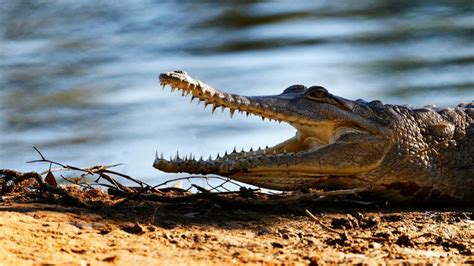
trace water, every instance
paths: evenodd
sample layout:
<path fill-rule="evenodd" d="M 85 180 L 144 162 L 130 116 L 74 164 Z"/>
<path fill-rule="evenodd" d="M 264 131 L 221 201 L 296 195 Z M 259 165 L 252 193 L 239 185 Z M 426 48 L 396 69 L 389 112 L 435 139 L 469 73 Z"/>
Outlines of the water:
<path fill-rule="evenodd" d="M 189 103 L 189 99 L 159 89 L 157 78 L 160 72 L 182 69 L 207 83 L 234 93 L 249 95 L 277 94 L 291 84 L 324 85 L 333 93 L 351 99 L 379 99 L 384 102 L 423 105 L 451 106 L 474 98 L 474 7 L 473 1 L 327 1 L 202 1 L 96 1 L 88 0 L 72 1 L 0 0 L 0 168 L 13 168 L 19 170 L 45 170 L 46 165 L 24 164 L 29 160 L 37 158 L 31 146 L 36 146 L 50 159 L 78 166 L 124 163 L 118 170 L 155 183 L 169 176 L 152 168 L 155 150 L 170 155 L 176 152 L 210 155 L 227 150 L 272 145 L 295 134 L 291 127 L 240 116 L 230 119 L 228 113 L 211 115 L 210 111 Z"/>

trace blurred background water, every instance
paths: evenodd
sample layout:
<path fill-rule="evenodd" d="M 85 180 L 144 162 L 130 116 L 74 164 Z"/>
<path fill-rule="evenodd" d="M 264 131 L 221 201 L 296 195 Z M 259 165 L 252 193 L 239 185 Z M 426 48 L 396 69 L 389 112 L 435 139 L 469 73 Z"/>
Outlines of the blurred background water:
<path fill-rule="evenodd" d="M 25 161 L 37 158 L 31 146 L 36 146 L 50 159 L 78 166 L 124 163 L 118 170 L 155 183 L 167 176 L 151 167 L 156 149 L 166 154 L 189 153 L 209 155 L 227 150 L 272 145 L 293 135 L 294 131 L 290 126 L 237 116 L 230 120 L 227 112 L 213 114 L 179 95 L 160 91 L 157 78 L 160 72 L 182 69 L 207 83 L 234 93 L 249 95 L 277 94 L 291 84 L 323 85 L 333 93 L 351 99 L 361 98 L 399 104 L 451 106 L 474 99 L 474 1 L 396 1 L 374 0 L 342 1 L 153 1 L 149 0 L 111 1 L 76 0 L 72 1 L 0 0 L 0 168 L 13 168 L 19 170 L 43 170 L 48 166 L 25 164 Z"/>

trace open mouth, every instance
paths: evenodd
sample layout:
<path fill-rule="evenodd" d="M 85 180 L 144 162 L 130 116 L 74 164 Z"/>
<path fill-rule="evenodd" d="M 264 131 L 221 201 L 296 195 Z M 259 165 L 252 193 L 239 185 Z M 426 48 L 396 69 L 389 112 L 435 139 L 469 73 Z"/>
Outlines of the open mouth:
<path fill-rule="evenodd" d="M 238 152 L 235 149 L 230 153 L 225 152 L 222 156 L 218 155 L 213 161 L 211 157 L 205 161 L 202 159 L 197 159 L 192 156 L 176 157 L 170 160 L 165 160 L 161 155 L 155 162 L 155 166 L 160 165 L 162 170 L 166 170 L 176 172 L 178 167 L 170 167 L 173 165 L 182 165 L 201 162 L 233 162 L 247 158 L 270 157 L 284 155 L 290 156 L 295 153 L 317 148 L 332 142 L 334 138 L 338 134 L 333 125 L 325 125 L 300 122 L 296 122 L 298 117 L 276 111 L 266 103 L 256 98 L 227 93 L 216 89 L 198 80 L 195 80 L 182 71 L 176 71 L 160 74 L 160 84 L 164 87 L 167 85 L 171 87 L 171 91 L 181 91 L 182 96 L 191 96 L 191 102 L 195 99 L 203 103 L 205 107 L 210 106 L 213 114 L 219 107 L 223 111 L 228 109 L 231 117 L 237 112 L 248 116 L 252 114 L 271 121 L 286 122 L 290 124 L 298 130 L 297 134 L 293 137 L 272 147 L 261 148 Z"/>
<path fill-rule="evenodd" d="M 238 152 L 234 151 L 207 160 L 197 159 L 193 156 L 176 157 L 169 160 L 157 155 L 153 166 L 161 171 L 173 173 L 181 172 L 200 175 L 215 174 L 260 187 L 279 190 L 293 190 L 311 187 L 341 187 L 354 185 L 354 176 L 365 174 L 379 167 L 391 145 L 383 127 L 354 111 L 357 103 L 331 94 L 321 86 L 306 87 L 301 85 L 290 86 L 279 95 L 263 96 L 243 96 L 224 92 L 192 78 L 182 70 L 160 74 L 160 82 L 163 87 L 168 86 L 174 91 L 179 90 L 183 96 L 188 95 L 210 107 L 213 112 L 220 107 L 223 111 L 228 109 L 231 117 L 237 112 L 256 116 L 278 122 L 285 122 L 296 128 L 296 135 L 274 146 Z M 361 177 L 361 182 L 367 181 Z"/>
<path fill-rule="evenodd" d="M 313 151 L 333 142 L 349 128 L 332 123 L 318 123 L 310 121 L 290 112 L 282 112 L 281 106 L 277 112 L 275 103 L 268 97 L 250 97 L 227 93 L 219 90 L 192 78 L 186 73 L 182 71 L 174 71 L 161 74 L 159 78 L 162 86 L 170 86 L 172 91 L 180 90 L 183 96 L 191 96 L 191 102 L 195 99 L 207 106 L 211 106 L 212 113 L 220 107 L 223 111 L 228 109 L 231 117 L 237 112 L 248 116 L 252 114 L 271 121 L 284 122 L 288 123 L 297 129 L 296 135 L 272 147 L 260 148 L 239 152 L 235 150 L 229 153 L 225 152 L 213 159 L 203 160 L 201 156 L 199 160 L 192 156 L 177 156 L 169 160 L 164 159 L 162 154 L 155 159 L 154 167 L 165 172 L 184 172 L 198 174 L 231 174 L 236 172 L 255 173 L 260 174 L 275 171 L 281 171 L 281 169 L 261 169 L 257 167 L 246 167 L 270 160 L 281 161 L 286 157 L 290 157 L 310 150 Z M 279 100 L 280 104 L 285 104 L 284 100 Z"/>

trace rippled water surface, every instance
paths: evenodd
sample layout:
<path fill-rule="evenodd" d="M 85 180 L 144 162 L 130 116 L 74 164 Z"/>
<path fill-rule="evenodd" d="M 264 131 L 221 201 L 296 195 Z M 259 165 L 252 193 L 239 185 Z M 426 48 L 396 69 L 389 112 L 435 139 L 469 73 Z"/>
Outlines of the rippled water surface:
<path fill-rule="evenodd" d="M 148 179 L 162 179 L 165 175 L 151 167 L 156 149 L 166 154 L 189 153 L 209 155 L 228 149 L 272 145 L 294 134 L 292 127 L 240 116 L 229 119 L 228 112 L 213 114 L 179 95 L 160 90 L 156 80 L 160 72 L 183 69 L 195 77 L 224 90 L 245 95 L 275 94 L 292 84 L 323 85 L 333 93 L 351 99 L 379 99 L 384 102 L 417 105 L 433 104 L 447 106 L 474 99 L 474 4 L 473 0 L 461 1 L 236 1 L 96 1 L 86 0 L 72 1 L 0 0 L 0 168 L 13 168 L 21 170 L 44 169 L 37 165 L 29 165 L 24 162 L 37 157 L 31 146 L 37 146 L 48 158 L 79 166 L 124 162 L 118 170 Z"/>

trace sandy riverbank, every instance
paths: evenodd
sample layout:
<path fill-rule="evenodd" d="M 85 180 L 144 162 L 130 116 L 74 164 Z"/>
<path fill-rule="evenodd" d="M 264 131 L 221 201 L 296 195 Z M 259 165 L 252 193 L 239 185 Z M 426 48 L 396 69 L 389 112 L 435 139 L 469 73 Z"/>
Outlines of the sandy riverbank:
<path fill-rule="evenodd" d="M 299 206 L 288 212 L 271 210 L 267 212 L 237 209 L 225 210 L 213 205 L 190 208 L 177 206 L 170 208 L 163 206 L 150 206 L 100 212 L 49 204 L 29 203 L 4 203 L 0 204 L 0 265 L 48 264 L 55 263 L 66 265 L 164 265 L 177 264 L 202 265 L 244 263 L 273 265 L 283 263 L 296 264 L 352 262 L 379 263 L 390 261 L 407 262 L 429 262 L 474 263 L 474 216 L 472 208 L 455 209 L 447 211 L 339 209 L 308 207 L 318 220 L 309 217 Z"/>

